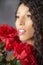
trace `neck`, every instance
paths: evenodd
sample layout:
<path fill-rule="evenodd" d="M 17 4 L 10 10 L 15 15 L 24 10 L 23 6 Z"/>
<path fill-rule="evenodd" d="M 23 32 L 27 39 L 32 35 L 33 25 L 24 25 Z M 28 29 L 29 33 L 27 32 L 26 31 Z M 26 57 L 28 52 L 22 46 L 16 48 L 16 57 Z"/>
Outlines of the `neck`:
<path fill-rule="evenodd" d="M 34 46 L 34 40 L 32 39 L 28 39 L 30 40 L 22 41 L 24 44 L 26 42 L 31 45 Z"/>
<path fill-rule="evenodd" d="M 34 40 L 28 40 L 27 43 L 33 46 L 34 46 Z"/>

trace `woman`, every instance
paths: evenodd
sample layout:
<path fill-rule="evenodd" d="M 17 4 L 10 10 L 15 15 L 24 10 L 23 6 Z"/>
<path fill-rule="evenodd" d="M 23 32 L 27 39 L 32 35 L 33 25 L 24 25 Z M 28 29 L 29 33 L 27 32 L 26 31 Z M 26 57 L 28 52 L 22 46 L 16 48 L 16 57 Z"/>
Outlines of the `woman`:
<path fill-rule="evenodd" d="M 41 11 L 42 7 L 41 9 L 42 5 L 41 2 L 43 1 L 39 0 L 35 1 L 37 0 L 20 0 L 20 3 L 17 9 L 16 14 L 16 19 L 15 23 L 17 31 L 13 28 L 5 25 L 1 27 L 0 28 L 0 39 L 6 43 L 5 45 L 7 50 L 9 50 L 13 49 L 14 53 L 14 56 L 18 59 L 20 60 L 22 65 L 43 65 L 43 37 L 42 39 L 43 35 L 43 32 L 42 27 L 43 29 L 42 22 L 43 24 L 42 19 L 42 9 Z"/>
<path fill-rule="evenodd" d="M 42 28 L 42 21 L 41 12 L 42 14 L 41 9 L 40 11 L 42 4 L 41 6 L 41 1 L 39 0 L 35 1 L 37 0 L 20 0 L 20 3 L 18 8 L 17 9 L 16 14 L 15 18 L 16 16 L 16 22 L 15 23 L 18 33 L 19 38 L 23 43 L 27 42 L 25 43 L 32 45 L 37 52 L 36 56 L 35 56 L 37 60 L 38 64 L 39 65 L 43 65 L 43 49 L 42 51 L 43 47 L 43 43 L 42 38 L 43 37 L 42 34 L 43 36 L 42 31 L 43 33 Z M 35 65 L 34 62 L 33 65 Z M 29 62 L 29 61 L 28 60 L 28 62 Z M 28 65 L 29 65 L 29 64 L 28 63 Z"/>

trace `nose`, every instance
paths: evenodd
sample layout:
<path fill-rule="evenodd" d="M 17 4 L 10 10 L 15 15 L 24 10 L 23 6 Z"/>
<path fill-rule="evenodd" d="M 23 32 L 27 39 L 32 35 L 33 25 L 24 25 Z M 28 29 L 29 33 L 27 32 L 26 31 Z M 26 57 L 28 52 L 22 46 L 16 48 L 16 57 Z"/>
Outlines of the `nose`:
<path fill-rule="evenodd" d="M 24 25 L 25 24 L 25 20 L 23 16 L 20 20 L 20 25 Z"/>

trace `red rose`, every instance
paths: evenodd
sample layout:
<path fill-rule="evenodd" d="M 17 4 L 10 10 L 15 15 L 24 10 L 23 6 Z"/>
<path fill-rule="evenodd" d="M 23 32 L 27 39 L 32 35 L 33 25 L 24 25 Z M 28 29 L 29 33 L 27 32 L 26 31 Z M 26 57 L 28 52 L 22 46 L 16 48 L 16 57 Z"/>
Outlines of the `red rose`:
<path fill-rule="evenodd" d="M 19 57 L 21 59 L 25 59 L 23 58 L 27 57 L 27 55 L 31 53 L 31 48 L 34 48 L 32 46 L 25 44 L 27 43 L 23 44 L 23 43 L 18 44 L 15 40 L 13 47 L 14 45 L 14 53 L 15 51 L 14 55 L 18 58 Z"/>
<path fill-rule="evenodd" d="M 7 50 L 10 50 L 12 48 L 11 46 L 12 42 L 13 44 L 14 38 L 17 34 L 16 28 L 15 30 L 13 27 L 6 25 L 8 24 L 3 24 L 5 25 L 0 26 L 0 38 L 5 44 Z"/>
<path fill-rule="evenodd" d="M 33 50 L 33 46 L 30 45 L 25 43 L 26 44 L 20 43 L 19 45 L 16 41 L 14 45 L 14 56 L 21 61 L 22 65 L 38 65 L 37 60 L 36 62 L 35 54 L 34 56 L 35 51 Z"/>
<path fill-rule="evenodd" d="M 16 29 L 12 28 L 14 27 L 8 26 L 7 24 L 3 24 L 5 25 L 0 26 L 0 37 L 6 37 L 4 38 L 9 37 L 15 37 L 13 36 L 17 35 L 17 33 Z"/>
<path fill-rule="evenodd" d="M 12 49 L 12 45 L 9 39 L 6 39 L 5 46 L 6 50 L 8 51 Z"/>

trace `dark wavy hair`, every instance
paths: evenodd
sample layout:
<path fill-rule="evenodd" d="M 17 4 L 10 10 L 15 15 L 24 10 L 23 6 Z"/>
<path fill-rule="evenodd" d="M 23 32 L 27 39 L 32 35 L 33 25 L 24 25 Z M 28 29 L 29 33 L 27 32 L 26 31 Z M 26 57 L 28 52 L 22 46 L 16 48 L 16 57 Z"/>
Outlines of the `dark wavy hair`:
<path fill-rule="evenodd" d="M 18 7 L 23 3 L 28 7 L 29 7 L 29 11 L 30 11 L 32 15 L 31 19 L 32 17 L 33 22 L 33 26 L 35 30 L 34 37 L 35 42 L 34 45 L 34 49 L 37 50 L 36 58 L 39 64 L 39 65 L 43 65 L 43 1 L 41 0 L 20 0 L 20 3 Z M 18 9 L 18 8 L 17 7 L 17 9 Z"/>

